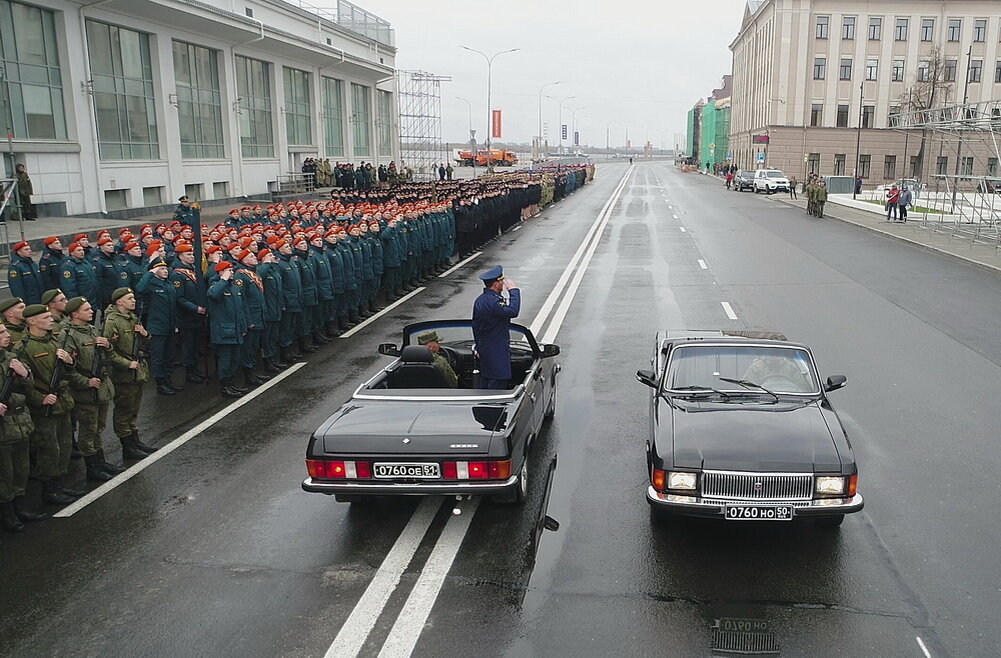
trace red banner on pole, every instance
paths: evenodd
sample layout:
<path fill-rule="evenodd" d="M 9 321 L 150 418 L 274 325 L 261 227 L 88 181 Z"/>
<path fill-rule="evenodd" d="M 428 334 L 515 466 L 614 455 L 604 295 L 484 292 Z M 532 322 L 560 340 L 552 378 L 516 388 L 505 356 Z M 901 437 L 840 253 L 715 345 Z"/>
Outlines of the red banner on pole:
<path fill-rule="evenodd" d="M 492 129 L 491 134 L 492 138 L 501 138 L 501 110 L 492 110 Z"/>

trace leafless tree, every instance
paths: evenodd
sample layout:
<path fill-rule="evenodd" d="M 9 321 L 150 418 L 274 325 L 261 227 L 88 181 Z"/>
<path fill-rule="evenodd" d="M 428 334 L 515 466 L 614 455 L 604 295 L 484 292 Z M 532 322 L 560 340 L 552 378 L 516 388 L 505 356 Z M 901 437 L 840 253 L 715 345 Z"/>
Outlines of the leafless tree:
<path fill-rule="evenodd" d="M 954 80 L 948 80 L 947 62 L 940 46 L 934 45 L 927 55 L 921 59 L 912 85 L 904 90 L 900 98 L 901 110 L 915 112 L 946 106 L 953 92 Z M 920 147 L 916 158 L 915 177 L 923 181 L 925 154 L 928 135 L 927 129 L 922 129 Z M 956 70 L 954 66 L 952 72 L 954 77 Z"/>

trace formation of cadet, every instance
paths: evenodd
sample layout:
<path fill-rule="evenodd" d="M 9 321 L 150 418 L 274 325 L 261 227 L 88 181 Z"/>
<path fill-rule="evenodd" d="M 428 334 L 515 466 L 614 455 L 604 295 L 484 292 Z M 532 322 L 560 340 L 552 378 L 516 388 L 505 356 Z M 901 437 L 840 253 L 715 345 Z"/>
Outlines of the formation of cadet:
<path fill-rule="evenodd" d="M 812 216 L 823 218 L 824 214 L 824 209 L 828 196 L 825 180 L 820 176 L 812 173 L 809 174 L 805 188 L 807 199 L 807 212 Z"/>

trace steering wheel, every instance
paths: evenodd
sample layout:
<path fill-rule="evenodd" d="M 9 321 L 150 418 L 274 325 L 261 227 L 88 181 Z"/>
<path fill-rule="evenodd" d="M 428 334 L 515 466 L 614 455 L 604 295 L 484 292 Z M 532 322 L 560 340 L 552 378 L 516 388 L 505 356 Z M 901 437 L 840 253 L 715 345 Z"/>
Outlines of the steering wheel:
<path fill-rule="evenodd" d="M 456 374 L 460 375 L 459 363 L 460 365 L 460 360 L 452 348 L 444 346 L 439 344 L 439 352 L 445 359 Z"/>

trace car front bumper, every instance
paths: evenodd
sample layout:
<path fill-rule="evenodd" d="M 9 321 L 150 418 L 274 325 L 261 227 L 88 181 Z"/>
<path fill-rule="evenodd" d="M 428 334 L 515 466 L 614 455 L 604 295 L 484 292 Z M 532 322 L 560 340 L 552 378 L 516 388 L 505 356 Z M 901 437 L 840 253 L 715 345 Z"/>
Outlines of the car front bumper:
<path fill-rule="evenodd" d="M 725 505 L 755 505 L 759 506 L 788 505 L 793 506 L 793 516 L 810 517 L 815 518 L 853 513 L 862 510 L 864 506 L 864 499 L 860 493 L 850 498 L 821 499 L 806 501 L 784 501 L 778 500 L 756 501 L 752 500 L 732 501 L 662 493 L 655 490 L 651 485 L 647 488 L 647 501 L 651 506 L 677 514 L 707 517 L 723 517 Z"/>
<path fill-rule="evenodd" d="M 363 482 L 336 482 L 327 480 L 319 481 L 309 477 L 303 481 L 301 487 L 305 492 L 326 494 L 375 495 L 391 496 L 438 495 L 488 495 L 512 493 L 518 487 L 518 476 L 514 475 L 503 481 L 477 482 L 425 482 L 421 483 Z"/>

